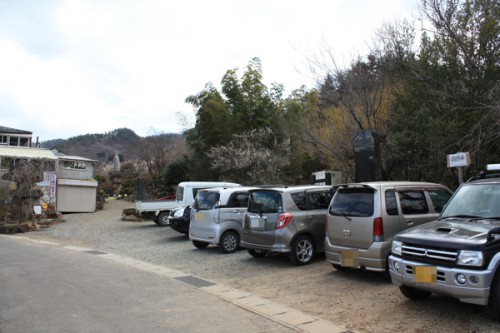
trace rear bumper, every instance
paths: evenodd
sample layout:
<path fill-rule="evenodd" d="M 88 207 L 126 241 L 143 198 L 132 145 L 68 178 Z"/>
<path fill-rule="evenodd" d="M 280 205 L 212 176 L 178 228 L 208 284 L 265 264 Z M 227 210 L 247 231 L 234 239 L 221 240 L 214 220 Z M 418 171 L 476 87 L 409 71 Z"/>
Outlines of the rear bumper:
<path fill-rule="evenodd" d="M 325 237 L 325 255 L 328 262 L 345 267 L 364 269 L 371 271 L 381 272 L 385 271 L 387 258 L 390 253 L 391 246 L 391 242 L 373 242 L 369 248 L 363 249 L 333 245 L 330 241 L 328 237 Z"/>
<path fill-rule="evenodd" d="M 487 305 L 489 300 L 490 288 L 494 272 L 490 269 L 480 271 L 476 270 L 469 270 L 461 268 L 455 268 L 436 266 L 437 275 L 436 282 L 426 283 L 415 281 L 415 276 L 412 269 L 417 266 L 428 266 L 418 262 L 410 261 L 391 255 L 389 258 L 389 270 L 393 284 L 400 286 L 404 285 L 431 292 L 456 298 L 463 302 L 468 303 L 482 305 Z M 460 284 L 457 280 L 457 274 L 463 274 L 466 278 L 466 283 Z"/>
<path fill-rule="evenodd" d="M 281 244 L 276 244 L 266 245 L 260 244 L 250 243 L 242 239 L 240 242 L 240 247 L 242 247 L 248 249 L 260 250 L 272 252 L 283 253 L 289 253 L 291 252 L 291 248 L 287 245 Z"/>
<path fill-rule="evenodd" d="M 200 241 L 212 244 L 217 244 L 219 243 L 220 235 L 217 229 L 211 228 L 203 228 L 190 226 L 189 229 L 189 239 L 192 240 Z"/>

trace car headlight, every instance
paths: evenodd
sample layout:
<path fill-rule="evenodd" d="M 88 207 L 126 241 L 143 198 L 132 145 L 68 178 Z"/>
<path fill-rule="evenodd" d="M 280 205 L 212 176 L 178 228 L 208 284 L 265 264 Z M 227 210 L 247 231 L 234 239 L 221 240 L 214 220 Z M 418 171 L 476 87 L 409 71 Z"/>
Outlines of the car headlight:
<path fill-rule="evenodd" d="M 458 255 L 457 262 L 457 264 L 461 265 L 474 266 L 482 266 L 484 261 L 483 255 L 484 254 L 480 251 L 461 250 Z"/>
<path fill-rule="evenodd" d="M 401 256 L 402 250 L 401 251 L 402 243 L 402 242 L 394 240 L 392 243 L 391 248 L 391 250 L 392 254 L 396 255 Z"/>
<path fill-rule="evenodd" d="M 184 208 L 179 208 L 181 209 L 177 209 L 174 213 L 174 218 L 179 218 L 183 217 L 184 213 Z"/>

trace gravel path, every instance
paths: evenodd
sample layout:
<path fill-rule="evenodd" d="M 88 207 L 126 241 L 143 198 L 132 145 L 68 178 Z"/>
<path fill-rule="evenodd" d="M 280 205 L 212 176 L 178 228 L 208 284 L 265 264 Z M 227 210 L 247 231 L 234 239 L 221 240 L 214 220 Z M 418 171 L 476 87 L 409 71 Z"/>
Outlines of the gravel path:
<path fill-rule="evenodd" d="M 122 209 L 133 207 L 133 203 L 111 199 L 105 205 L 104 210 L 89 214 L 65 214 L 65 222 L 48 228 L 22 235 L 28 237 L 56 241 L 62 244 L 70 244 L 122 255 L 179 270 L 260 296 L 360 332 L 500 332 L 500 324 L 488 319 L 482 307 L 461 303 L 454 299 L 433 295 L 430 299 L 420 302 L 411 302 L 399 293 L 398 288 L 387 282 L 381 274 L 352 270 L 337 272 L 320 256 L 309 265 L 300 267 L 291 265 L 287 256 L 268 256 L 264 258 L 252 258 L 244 249 L 228 255 L 223 254 L 216 246 L 210 246 L 205 249 L 196 249 L 186 236 L 169 228 L 159 227 L 153 221 L 127 222 L 121 220 Z"/>

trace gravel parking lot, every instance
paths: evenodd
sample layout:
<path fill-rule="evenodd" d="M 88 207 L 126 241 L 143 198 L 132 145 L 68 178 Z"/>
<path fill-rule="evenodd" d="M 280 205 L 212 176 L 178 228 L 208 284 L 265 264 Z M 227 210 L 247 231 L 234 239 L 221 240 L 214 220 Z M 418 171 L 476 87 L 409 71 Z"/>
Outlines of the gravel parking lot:
<path fill-rule="evenodd" d="M 346 327 L 359 332 L 500 332 L 500 325 L 487 317 L 482 307 L 463 303 L 457 300 L 436 295 L 422 302 L 413 302 L 406 299 L 395 286 L 385 280 L 381 274 L 352 270 L 338 272 L 320 256 L 310 265 L 299 267 L 291 265 L 287 256 L 270 256 L 263 258 L 252 258 L 244 249 L 225 256 L 215 245 L 204 249 L 196 249 L 186 236 L 169 228 L 159 227 L 153 221 L 127 222 L 121 220 L 122 209 L 133 207 L 133 203 L 111 199 L 105 205 L 104 210 L 88 214 L 65 214 L 65 222 L 23 235 L 32 238 L 56 241 L 60 243 L 87 247 L 102 251 L 118 254 L 179 270 L 228 286 L 246 291 Z"/>

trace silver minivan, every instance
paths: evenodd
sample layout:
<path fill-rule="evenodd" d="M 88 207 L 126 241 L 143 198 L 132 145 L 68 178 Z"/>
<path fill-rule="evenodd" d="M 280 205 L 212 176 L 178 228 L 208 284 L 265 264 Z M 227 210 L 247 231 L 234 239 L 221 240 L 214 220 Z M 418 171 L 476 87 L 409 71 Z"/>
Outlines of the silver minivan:
<path fill-rule="evenodd" d="M 387 259 L 390 253 L 392 240 L 395 234 L 410 227 L 426 223 L 436 219 L 450 198 L 453 193 L 446 187 L 437 183 L 398 181 L 386 182 L 380 181 L 339 185 L 329 207 L 326 223 L 325 250 L 326 260 L 332 264 L 338 271 L 347 268 L 357 268 L 388 273 L 387 266 Z"/>
<path fill-rule="evenodd" d="M 249 254 L 255 257 L 261 257 L 269 253 L 288 253 L 292 262 L 298 265 L 304 265 L 310 263 L 316 253 L 323 251 L 325 234 L 324 225 L 325 216 L 333 193 L 331 186 L 308 185 L 304 186 L 269 188 L 262 188 L 249 191 L 249 202 L 243 225 L 240 246 L 246 248 Z"/>
<path fill-rule="evenodd" d="M 216 188 L 199 190 L 196 195 L 191 214 L 191 220 L 189 228 L 189 238 L 195 247 L 200 248 L 205 248 L 210 244 L 214 244 L 219 245 L 220 250 L 225 253 L 233 253 L 238 249 L 241 237 L 241 228 L 243 219 L 243 215 L 247 208 L 248 198 L 248 191 L 256 187 L 236 187 L 234 188 Z"/>

